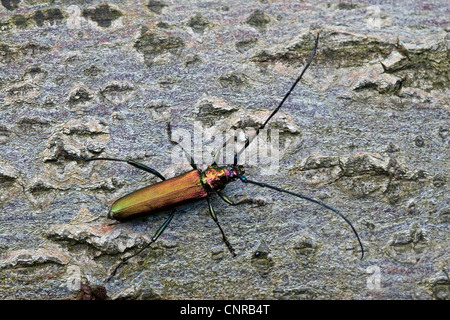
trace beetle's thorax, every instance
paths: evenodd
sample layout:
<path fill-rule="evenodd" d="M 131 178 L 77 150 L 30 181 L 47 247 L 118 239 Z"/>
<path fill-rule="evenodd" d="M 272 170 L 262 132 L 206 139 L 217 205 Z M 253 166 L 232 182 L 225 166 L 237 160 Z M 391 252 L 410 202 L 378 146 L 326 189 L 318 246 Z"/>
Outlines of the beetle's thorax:
<path fill-rule="evenodd" d="M 203 185 L 205 186 L 208 191 L 216 190 L 220 190 L 224 188 L 226 184 L 235 180 L 239 178 L 239 175 L 243 174 L 244 170 L 242 166 L 209 166 L 206 170 L 201 173 L 201 177 Z"/>

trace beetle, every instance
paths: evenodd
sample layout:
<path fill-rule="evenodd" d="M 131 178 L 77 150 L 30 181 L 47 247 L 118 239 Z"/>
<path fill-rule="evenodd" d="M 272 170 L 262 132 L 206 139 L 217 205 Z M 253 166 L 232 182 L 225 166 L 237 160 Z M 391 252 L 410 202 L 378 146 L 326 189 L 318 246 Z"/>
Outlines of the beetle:
<path fill-rule="evenodd" d="M 319 34 L 317 34 L 313 50 L 309 59 L 301 73 L 278 105 L 266 120 L 256 131 L 251 139 L 247 137 L 243 146 L 239 152 L 234 151 L 234 161 L 233 165 L 218 166 L 216 162 L 220 149 L 216 153 L 213 163 L 203 171 L 199 169 L 190 155 L 178 143 L 172 139 L 170 122 L 167 126 L 168 139 L 172 144 L 179 145 L 189 160 L 192 170 L 179 176 L 167 179 L 156 170 L 145 165 L 134 161 L 107 157 L 86 158 L 71 154 L 60 146 L 59 150 L 66 157 L 87 162 L 102 160 L 124 162 L 154 175 L 161 179 L 162 181 L 135 191 L 126 195 L 114 202 L 108 215 L 109 218 L 120 221 L 127 221 L 171 210 L 169 216 L 157 230 L 150 242 L 137 252 L 127 257 L 122 258 L 121 262 L 116 266 L 109 278 L 113 277 L 120 266 L 131 258 L 139 254 L 157 240 L 167 227 L 176 213 L 176 208 L 194 202 L 206 199 L 211 217 L 217 225 L 221 233 L 224 242 L 232 255 L 237 256 L 220 224 L 210 200 L 210 194 L 216 193 L 222 200 L 231 205 L 236 205 L 240 203 L 232 201 L 223 191 L 226 185 L 233 181 L 239 180 L 244 183 L 266 188 L 291 195 L 317 204 L 336 213 L 349 225 L 356 236 L 361 250 L 361 260 L 364 256 L 364 248 L 357 231 L 349 220 L 339 211 L 321 201 L 287 190 L 261 182 L 251 180 L 244 176 L 245 171 L 243 166 L 238 165 L 238 158 L 256 137 L 283 105 L 299 82 L 310 65 L 316 53 L 319 40 Z M 226 141 L 222 147 L 226 146 Z"/>

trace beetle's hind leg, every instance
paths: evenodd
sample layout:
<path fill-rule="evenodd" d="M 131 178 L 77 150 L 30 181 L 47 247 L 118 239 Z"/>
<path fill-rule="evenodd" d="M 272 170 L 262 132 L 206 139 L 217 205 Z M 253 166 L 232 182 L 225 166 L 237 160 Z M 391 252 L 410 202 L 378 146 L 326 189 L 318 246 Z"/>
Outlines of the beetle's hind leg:
<path fill-rule="evenodd" d="M 87 162 L 94 161 L 102 161 L 100 160 L 110 161 L 125 162 L 137 168 L 152 174 L 158 177 L 162 180 L 166 180 L 167 179 L 158 172 L 158 171 L 143 164 L 134 161 L 114 158 L 104 157 L 87 158 L 74 155 L 70 153 L 61 147 L 60 146 L 59 152 L 65 156 L 65 157 Z M 159 238 L 171 221 L 176 211 L 177 210 L 173 210 L 151 239 L 151 241 L 142 248 L 135 253 L 129 256 L 123 258 L 119 264 L 117 264 L 110 276 L 107 279 L 108 282 L 116 273 L 118 269 L 130 259 L 138 255 L 146 249 Z"/>
<path fill-rule="evenodd" d="M 169 216 L 159 228 L 155 234 L 151 239 L 151 241 L 142 248 L 135 253 L 129 256 L 123 258 L 120 263 L 116 265 L 116 266 L 109 277 L 108 277 L 107 281 L 111 280 L 114 276 L 119 268 L 129 260 L 134 257 L 138 255 L 146 249 L 158 239 L 159 237 L 164 231 L 171 221 L 175 214 L 176 210 L 173 210 Z"/>

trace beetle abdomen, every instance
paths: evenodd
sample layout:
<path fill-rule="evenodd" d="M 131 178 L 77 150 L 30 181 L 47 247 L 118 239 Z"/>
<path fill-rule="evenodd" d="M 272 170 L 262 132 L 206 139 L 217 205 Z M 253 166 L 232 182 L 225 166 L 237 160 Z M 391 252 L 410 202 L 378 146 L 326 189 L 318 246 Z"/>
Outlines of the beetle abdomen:
<path fill-rule="evenodd" d="M 175 208 L 179 206 L 194 202 L 207 197 L 207 193 L 201 182 L 200 172 L 197 169 L 184 174 L 143 188 L 133 192 L 117 200 L 112 206 L 109 214 L 109 218 L 121 221 L 134 219 L 154 214 Z"/>

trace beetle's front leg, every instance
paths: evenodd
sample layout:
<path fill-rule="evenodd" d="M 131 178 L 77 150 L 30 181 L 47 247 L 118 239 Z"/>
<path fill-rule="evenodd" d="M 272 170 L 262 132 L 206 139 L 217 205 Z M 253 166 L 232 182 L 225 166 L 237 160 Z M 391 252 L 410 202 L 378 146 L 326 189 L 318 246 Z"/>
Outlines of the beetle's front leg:
<path fill-rule="evenodd" d="M 121 159 L 106 157 L 85 158 L 70 153 L 66 150 L 61 147 L 60 147 L 58 151 L 66 157 L 69 158 L 76 160 L 79 160 L 87 162 L 96 161 L 109 161 L 124 162 L 137 168 L 152 174 L 156 176 L 162 180 L 166 180 L 165 179 L 158 171 L 143 164 L 130 160 Z"/>

